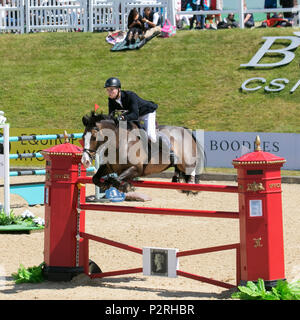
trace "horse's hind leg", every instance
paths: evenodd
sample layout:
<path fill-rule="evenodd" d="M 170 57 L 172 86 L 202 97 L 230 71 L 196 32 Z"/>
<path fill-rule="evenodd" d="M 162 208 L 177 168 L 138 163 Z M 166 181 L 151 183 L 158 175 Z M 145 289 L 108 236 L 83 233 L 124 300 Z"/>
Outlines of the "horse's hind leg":
<path fill-rule="evenodd" d="M 172 182 L 176 183 L 180 181 L 180 171 L 177 167 L 176 165 L 175 168 L 174 174 L 172 178 Z"/>
<path fill-rule="evenodd" d="M 133 166 L 127 169 L 118 176 L 118 178 L 116 178 L 113 184 L 113 186 L 123 192 L 128 192 L 133 189 L 132 185 L 126 180 L 130 180 L 141 175 L 141 173 L 138 167 L 137 166 Z"/>

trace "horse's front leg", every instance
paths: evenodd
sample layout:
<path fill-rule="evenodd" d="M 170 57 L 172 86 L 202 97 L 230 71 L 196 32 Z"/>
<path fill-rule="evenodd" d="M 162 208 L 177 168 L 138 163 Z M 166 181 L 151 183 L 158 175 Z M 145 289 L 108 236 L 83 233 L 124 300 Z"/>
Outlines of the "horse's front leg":
<path fill-rule="evenodd" d="M 92 180 L 95 185 L 101 188 L 103 188 L 104 184 L 100 182 L 100 179 L 104 176 L 108 174 L 107 167 L 106 165 L 100 165 L 100 166 L 96 173 L 93 177 Z"/>
<path fill-rule="evenodd" d="M 113 184 L 113 186 L 123 192 L 128 192 L 133 189 L 133 188 L 129 182 L 127 181 L 130 180 L 141 175 L 141 169 L 137 166 L 131 166 L 120 174 L 115 180 Z"/>

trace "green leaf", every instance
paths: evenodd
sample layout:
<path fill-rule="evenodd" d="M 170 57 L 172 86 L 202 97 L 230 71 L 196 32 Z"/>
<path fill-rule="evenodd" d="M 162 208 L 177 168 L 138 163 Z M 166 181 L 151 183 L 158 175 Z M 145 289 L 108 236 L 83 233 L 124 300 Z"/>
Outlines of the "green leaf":
<path fill-rule="evenodd" d="M 257 292 L 258 291 L 258 287 L 257 286 L 254 282 L 250 281 L 248 281 L 246 285 L 246 286 L 254 292 Z"/>
<path fill-rule="evenodd" d="M 262 294 L 266 292 L 265 286 L 264 284 L 264 280 L 260 278 L 259 277 L 257 284 L 258 291 Z"/>
<path fill-rule="evenodd" d="M 13 279 L 15 280 L 16 284 L 23 283 L 34 283 L 41 282 L 44 280 L 43 273 L 43 267 L 44 263 L 43 263 L 38 266 L 30 267 L 26 269 L 21 263 L 20 266 L 17 272 L 12 274 Z"/>
<path fill-rule="evenodd" d="M 276 287 L 272 287 L 271 291 L 266 291 L 263 279 L 258 279 L 257 284 L 253 283 L 252 281 L 248 281 L 246 286 L 238 286 L 239 292 L 233 293 L 231 297 L 234 299 L 244 299 L 251 300 L 255 299 L 260 300 L 300 300 L 300 280 L 294 282 L 289 284 L 286 280 L 278 280 Z"/>
<path fill-rule="evenodd" d="M 275 287 L 272 287 L 271 291 L 272 289 L 272 293 L 274 297 L 273 301 L 274 300 L 281 300 L 281 298 L 280 294 L 276 288 Z"/>
<path fill-rule="evenodd" d="M 255 299 L 259 297 L 260 297 L 260 293 L 257 290 L 257 289 L 256 285 L 252 282 L 247 282 L 247 285 L 245 286 L 238 286 L 238 288 L 242 294 L 241 297 L 243 299 Z"/>

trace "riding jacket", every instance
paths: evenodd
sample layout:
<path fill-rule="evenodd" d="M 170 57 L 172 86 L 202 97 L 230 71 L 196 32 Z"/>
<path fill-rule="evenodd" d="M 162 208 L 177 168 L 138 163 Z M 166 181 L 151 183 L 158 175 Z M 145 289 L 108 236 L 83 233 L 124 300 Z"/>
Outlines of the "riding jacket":
<path fill-rule="evenodd" d="M 109 114 L 117 110 L 127 110 L 123 115 L 125 120 L 130 121 L 138 120 L 138 118 L 147 114 L 155 111 L 158 107 L 158 105 L 151 101 L 148 101 L 141 98 L 136 94 L 134 92 L 130 91 L 121 90 L 121 106 L 117 101 L 113 99 L 108 98 L 109 102 L 108 103 L 109 110 Z"/>

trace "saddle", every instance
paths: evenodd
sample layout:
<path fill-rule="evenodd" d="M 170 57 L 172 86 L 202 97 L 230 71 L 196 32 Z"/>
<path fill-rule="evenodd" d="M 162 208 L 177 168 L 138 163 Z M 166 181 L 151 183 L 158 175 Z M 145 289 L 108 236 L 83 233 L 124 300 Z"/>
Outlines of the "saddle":
<path fill-rule="evenodd" d="M 156 122 L 156 128 L 157 142 L 154 144 L 158 144 L 154 147 L 159 151 L 167 151 L 170 162 L 170 166 L 174 166 L 176 159 L 176 157 L 172 148 L 171 142 L 168 136 L 162 132 L 159 131 L 158 125 Z M 133 129 L 133 124 L 134 124 L 140 129 L 142 129 L 146 131 L 146 129 L 143 123 L 137 120 L 138 121 L 127 121 L 127 127 L 128 131 Z M 152 148 L 153 144 L 149 138 L 148 139 L 148 163 L 150 162 L 152 153 Z"/>

